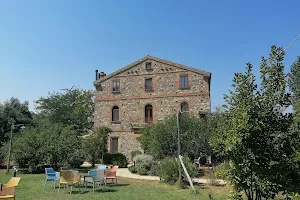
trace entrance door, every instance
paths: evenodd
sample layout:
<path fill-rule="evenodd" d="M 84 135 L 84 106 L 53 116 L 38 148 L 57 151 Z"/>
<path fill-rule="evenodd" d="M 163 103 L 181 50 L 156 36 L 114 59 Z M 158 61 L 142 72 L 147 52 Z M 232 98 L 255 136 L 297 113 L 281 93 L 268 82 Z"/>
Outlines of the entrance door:
<path fill-rule="evenodd" d="M 118 151 L 118 138 L 117 137 L 113 137 L 112 139 L 111 137 L 111 153 L 117 153 Z"/>

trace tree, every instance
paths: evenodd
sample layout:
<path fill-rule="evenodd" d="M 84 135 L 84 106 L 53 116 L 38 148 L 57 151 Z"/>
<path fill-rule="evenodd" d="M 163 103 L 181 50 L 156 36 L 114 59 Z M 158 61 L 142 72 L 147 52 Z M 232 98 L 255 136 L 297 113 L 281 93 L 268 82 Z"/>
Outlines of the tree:
<path fill-rule="evenodd" d="M 92 118 L 93 112 L 93 100 L 91 91 L 81 89 L 72 87 L 71 89 L 65 89 L 63 93 L 58 92 L 50 93 L 48 97 L 40 97 L 37 101 L 37 109 L 40 113 L 43 118 L 48 118 L 51 123 L 62 123 L 69 126 L 78 133 L 86 132 L 87 130 L 91 130 L 93 126 L 93 122 Z"/>
<path fill-rule="evenodd" d="M 214 149 L 227 157 L 231 166 L 230 173 L 234 187 L 239 192 L 243 190 L 249 200 L 255 200 L 274 198 L 281 191 L 287 192 L 295 190 L 299 185 L 299 160 L 297 160 L 297 152 L 299 152 L 299 136 L 296 130 L 292 128 L 292 115 L 283 111 L 291 105 L 290 94 L 286 92 L 286 85 L 283 62 L 284 56 L 283 49 L 272 46 L 270 55 L 268 59 L 262 58 L 260 69 L 261 77 L 261 85 L 259 89 L 252 70 L 252 64 L 247 62 L 246 73 L 236 73 L 233 82 L 233 90 L 229 92 L 229 95 L 225 95 L 226 105 L 225 117 L 216 135 L 212 139 L 211 143 Z"/>
<path fill-rule="evenodd" d="M 290 90 L 291 91 L 293 95 L 292 98 L 293 102 L 294 118 L 295 123 L 300 123 L 300 56 L 298 56 L 296 61 L 291 65 L 290 72 L 288 75 L 288 83 Z"/>
<path fill-rule="evenodd" d="M 29 127 L 32 122 L 32 118 L 31 113 L 29 110 L 28 103 L 26 100 L 23 104 L 20 100 L 16 98 L 12 97 L 12 98 L 6 101 L 2 104 L 0 104 L 0 146 L 2 146 L 1 142 L 6 142 L 8 139 L 7 133 L 10 132 L 12 124 L 24 124 L 24 125 Z"/>
<path fill-rule="evenodd" d="M 81 144 L 81 140 L 70 127 L 65 126 L 62 124 L 52 124 L 48 126 L 46 125 L 42 127 L 33 128 L 26 130 L 21 134 L 16 137 L 13 153 L 15 160 L 21 167 L 28 167 L 35 171 L 39 165 L 48 164 L 52 166 L 57 169 L 61 166 L 69 165 L 72 167 L 79 167 L 83 162 L 83 156 Z"/>
<path fill-rule="evenodd" d="M 84 152 L 88 159 L 92 164 L 93 167 L 97 161 L 103 158 L 103 156 L 107 151 L 107 146 L 108 134 L 113 131 L 109 128 L 105 127 L 100 127 L 96 128 L 95 132 L 86 137 L 83 142 L 83 146 Z"/>
<path fill-rule="evenodd" d="M 154 158 L 159 159 L 164 158 L 170 156 L 176 156 L 178 147 L 177 146 L 177 116 L 170 116 L 161 121 L 160 121 L 155 124 L 146 127 L 140 131 L 144 134 L 138 138 L 145 152 L 153 156 Z M 203 156 L 208 156 L 211 152 L 210 147 L 208 142 L 210 135 L 213 130 L 214 124 L 213 120 L 217 119 L 212 116 L 209 116 L 205 118 L 183 116 L 181 123 L 181 130 L 180 134 L 181 140 L 181 153 L 186 154 L 192 159 L 197 158 L 202 155 Z"/>
<path fill-rule="evenodd" d="M 289 79 L 288 78 L 288 83 L 290 90 L 293 94 L 293 103 L 295 104 L 297 100 L 300 100 L 300 56 L 298 56 L 296 61 L 291 65 L 290 72 L 288 75 Z"/>

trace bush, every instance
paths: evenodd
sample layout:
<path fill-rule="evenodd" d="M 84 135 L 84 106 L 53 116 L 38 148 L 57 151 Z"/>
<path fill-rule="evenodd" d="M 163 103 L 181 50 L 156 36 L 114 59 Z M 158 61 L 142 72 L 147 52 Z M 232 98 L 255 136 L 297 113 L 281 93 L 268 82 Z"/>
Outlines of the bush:
<path fill-rule="evenodd" d="M 131 158 L 133 158 L 137 155 L 142 154 L 142 152 L 138 150 L 135 150 L 131 152 Z"/>
<path fill-rule="evenodd" d="M 162 161 L 160 166 L 159 167 L 158 174 L 161 179 L 162 180 L 167 183 L 170 184 L 174 184 L 179 181 L 178 180 L 179 172 L 178 167 L 178 163 L 176 159 L 174 158 L 167 158 Z M 183 162 L 191 178 L 198 177 L 203 175 L 203 172 L 195 165 L 191 162 L 189 160 L 187 157 L 183 157 Z M 188 180 L 182 168 L 183 167 L 181 167 L 184 184 L 188 182 Z"/>
<path fill-rule="evenodd" d="M 148 174 L 148 170 L 142 167 L 138 167 L 140 168 L 137 168 L 137 173 L 140 175 L 147 175 Z"/>
<path fill-rule="evenodd" d="M 105 164 L 108 164 L 117 165 L 122 168 L 127 167 L 127 161 L 126 156 L 120 153 L 116 153 L 112 154 L 108 153 L 104 155 L 103 159 Z"/>
<path fill-rule="evenodd" d="M 141 154 L 134 157 L 135 162 L 135 166 L 138 168 L 144 168 L 148 171 L 150 170 L 153 162 L 153 157 L 150 155 L 145 154 Z"/>
<path fill-rule="evenodd" d="M 149 170 L 149 175 L 157 176 L 158 174 L 159 166 L 159 162 L 157 161 L 153 161 L 151 167 L 150 172 Z"/>
<path fill-rule="evenodd" d="M 66 126 L 62 124 L 47 124 L 42 127 L 32 128 L 25 131 L 23 133 L 16 136 L 14 142 L 13 155 L 14 161 L 16 161 L 21 168 L 29 167 L 33 171 L 41 171 L 36 167 L 41 165 L 48 164 L 56 169 L 63 165 L 68 165 L 77 166 L 82 163 L 83 159 L 81 149 L 81 138 L 77 137 L 75 132 L 70 126 Z"/>
<path fill-rule="evenodd" d="M 83 164 L 84 160 L 84 154 L 82 150 L 83 149 L 78 149 L 73 152 L 69 154 L 69 156 L 67 160 L 68 165 L 72 168 L 78 168 Z"/>
<path fill-rule="evenodd" d="M 174 116 L 167 117 L 160 121 L 154 124 L 145 127 L 141 130 L 142 136 L 138 138 L 145 153 L 150 154 L 156 159 L 162 159 L 168 157 L 176 156 L 177 152 L 177 137 L 174 137 L 174 132 L 177 133 L 177 116 L 173 115 Z M 211 135 L 215 132 L 215 128 L 220 120 L 216 117 L 212 117 L 208 116 L 204 118 L 200 118 L 196 116 L 192 116 L 190 117 L 182 117 L 181 124 L 181 146 L 182 152 L 186 152 L 190 158 L 197 158 L 201 155 L 208 155 L 211 153 L 210 146 L 208 142 Z"/>
<path fill-rule="evenodd" d="M 136 167 L 132 165 L 133 166 L 128 167 L 128 170 L 132 173 L 137 173 L 137 168 Z"/>
<path fill-rule="evenodd" d="M 230 166 L 228 162 L 223 162 L 214 169 L 214 175 L 218 178 L 225 180 L 227 182 L 231 182 L 229 181 L 233 178 L 230 175 Z"/>

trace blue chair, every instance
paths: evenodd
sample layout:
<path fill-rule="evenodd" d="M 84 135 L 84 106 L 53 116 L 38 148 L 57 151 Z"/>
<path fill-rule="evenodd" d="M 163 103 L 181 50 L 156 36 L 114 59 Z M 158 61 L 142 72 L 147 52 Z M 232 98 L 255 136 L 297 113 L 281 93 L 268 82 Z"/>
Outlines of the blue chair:
<path fill-rule="evenodd" d="M 100 165 L 96 168 L 98 169 L 96 169 L 88 171 L 88 176 L 94 176 L 96 171 L 97 170 L 106 170 L 106 165 Z"/>
<path fill-rule="evenodd" d="M 52 182 L 52 186 L 53 184 L 55 189 L 55 187 L 56 181 L 60 179 L 60 172 L 53 171 L 55 170 L 52 168 L 45 168 L 46 178 L 44 185 L 45 188 L 46 186 L 46 182 L 50 181 Z"/>

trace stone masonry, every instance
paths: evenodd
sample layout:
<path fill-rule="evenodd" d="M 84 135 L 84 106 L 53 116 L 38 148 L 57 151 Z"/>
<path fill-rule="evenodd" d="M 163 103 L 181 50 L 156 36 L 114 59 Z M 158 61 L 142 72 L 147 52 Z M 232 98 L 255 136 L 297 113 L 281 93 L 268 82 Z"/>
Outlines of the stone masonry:
<path fill-rule="evenodd" d="M 94 121 L 95 127 L 104 126 L 110 127 L 113 131 L 110 135 L 108 143 L 109 151 L 112 151 L 112 137 L 117 141 L 117 151 L 124 154 L 130 158 L 130 152 L 134 150 L 142 150 L 139 143 L 136 138 L 140 136 L 139 129 L 145 125 L 146 112 L 145 105 L 152 105 L 151 115 L 152 123 L 162 120 L 164 117 L 178 113 L 181 109 L 182 102 L 187 104 L 190 115 L 194 115 L 199 116 L 199 113 L 209 113 L 211 109 L 210 100 L 210 89 L 211 73 L 189 67 L 150 56 L 147 56 L 106 76 L 103 72 L 100 73 L 96 72 L 96 81 L 94 81 L 96 101 L 95 106 Z M 152 90 L 145 90 L 145 79 L 152 78 Z M 182 88 L 180 81 L 182 76 L 187 76 L 188 88 Z M 117 121 L 113 121 L 113 108 L 118 108 L 119 118 Z M 120 87 L 119 91 L 113 91 L 113 81 L 119 82 Z M 146 65 L 151 66 L 151 69 L 146 69 Z"/>

